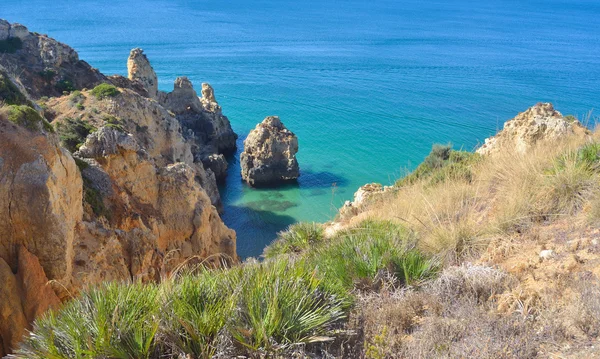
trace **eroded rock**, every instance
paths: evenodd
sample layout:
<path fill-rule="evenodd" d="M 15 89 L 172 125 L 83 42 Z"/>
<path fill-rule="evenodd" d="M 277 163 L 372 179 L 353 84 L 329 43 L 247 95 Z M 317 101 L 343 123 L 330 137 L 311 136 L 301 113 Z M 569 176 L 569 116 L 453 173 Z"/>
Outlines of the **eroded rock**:
<path fill-rule="evenodd" d="M 550 103 L 540 103 L 519 114 L 514 118 L 504 123 L 504 129 L 494 136 L 486 139 L 485 142 L 476 152 L 482 155 L 487 155 L 499 151 L 503 148 L 508 149 L 513 149 L 520 153 L 524 153 L 530 148 L 540 141 L 550 141 L 560 139 L 572 134 L 578 133 L 582 134 L 588 132 L 583 125 L 576 120 L 565 118 L 560 112 L 556 111 Z"/>
<path fill-rule="evenodd" d="M 131 50 L 127 63 L 128 73 L 128 78 L 131 80 L 136 80 L 142 83 L 142 84 L 147 91 L 149 96 L 154 99 L 158 99 L 158 81 L 157 76 L 149 61 L 141 48 L 136 48 Z"/>
<path fill-rule="evenodd" d="M 256 126 L 249 134 L 244 143 L 244 151 L 240 156 L 242 179 L 254 186 L 270 186 L 283 182 L 297 179 L 300 175 L 298 163 L 295 156 L 298 151 L 298 140 L 295 134 L 288 130 L 283 124 L 277 116 L 269 116 Z"/>

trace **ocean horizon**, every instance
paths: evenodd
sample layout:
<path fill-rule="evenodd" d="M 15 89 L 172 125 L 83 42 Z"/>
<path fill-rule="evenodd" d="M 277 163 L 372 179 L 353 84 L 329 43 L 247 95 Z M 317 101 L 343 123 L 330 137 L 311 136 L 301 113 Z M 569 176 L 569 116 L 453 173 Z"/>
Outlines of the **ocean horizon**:
<path fill-rule="evenodd" d="M 329 221 L 360 186 L 373 181 L 388 185 L 417 166 L 435 143 L 451 143 L 456 149 L 472 150 L 501 128 L 504 122 L 539 102 L 551 102 L 563 115 L 571 114 L 593 126 L 595 109 L 600 105 L 600 56 L 600 3 L 593 1 L 431 1 L 312 1 L 264 0 L 257 3 L 236 0 L 231 2 L 143 0 L 107 3 L 89 0 L 52 2 L 35 0 L 0 3 L 0 18 L 26 25 L 30 31 L 44 33 L 75 48 L 81 58 L 106 74 L 127 75 L 126 61 L 131 48 L 142 47 L 159 77 L 159 89 L 170 92 L 177 76 L 188 76 L 199 93 L 202 81 L 212 84 L 216 98 L 238 136 L 238 152 L 230 158 L 227 182 L 220 188 L 224 206 L 223 221 L 237 232 L 239 257 L 259 256 L 280 230 L 298 221 Z M 301 175 L 297 183 L 273 189 L 253 189 L 241 182 L 239 160 L 245 136 L 268 115 L 277 115 L 298 137 Z"/>

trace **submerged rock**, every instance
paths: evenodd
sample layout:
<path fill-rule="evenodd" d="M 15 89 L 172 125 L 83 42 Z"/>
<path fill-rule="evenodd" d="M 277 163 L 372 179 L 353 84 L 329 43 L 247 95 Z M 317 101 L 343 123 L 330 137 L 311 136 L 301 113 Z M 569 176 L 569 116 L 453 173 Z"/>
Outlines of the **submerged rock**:
<path fill-rule="evenodd" d="M 283 182 L 297 179 L 300 175 L 298 163 L 295 156 L 298 151 L 298 141 L 297 136 L 286 128 L 277 116 L 270 116 L 266 118 L 251 131 L 244 142 L 244 150 L 240 157 L 242 179 L 253 186 L 271 186 Z"/>
<path fill-rule="evenodd" d="M 503 129 L 494 136 L 486 139 L 485 142 L 476 152 L 482 155 L 490 154 L 498 151 L 502 148 L 514 148 L 517 152 L 524 153 L 530 148 L 540 141 L 557 140 L 576 133 L 588 133 L 587 129 L 577 120 L 564 117 L 560 112 L 556 111 L 551 103 L 540 103 L 519 114 L 514 118 L 506 122 Z"/>

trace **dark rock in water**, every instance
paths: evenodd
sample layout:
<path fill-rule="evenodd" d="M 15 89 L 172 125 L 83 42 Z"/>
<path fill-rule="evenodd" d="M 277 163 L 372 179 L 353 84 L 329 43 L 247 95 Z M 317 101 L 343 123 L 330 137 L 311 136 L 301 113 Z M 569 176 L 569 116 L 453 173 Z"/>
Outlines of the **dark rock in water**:
<path fill-rule="evenodd" d="M 288 181 L 295 180 L 300 176 L 299 166 L 295 156 L 298 151 L 298 141 L 297 136 L 286 128 L 277 116 L 271 116 L 266 118 L 251 131 L 244 142 L 244 151 L 240 157 L 242 179 L 252 186 L 260 187 L 273 186 Z"/>

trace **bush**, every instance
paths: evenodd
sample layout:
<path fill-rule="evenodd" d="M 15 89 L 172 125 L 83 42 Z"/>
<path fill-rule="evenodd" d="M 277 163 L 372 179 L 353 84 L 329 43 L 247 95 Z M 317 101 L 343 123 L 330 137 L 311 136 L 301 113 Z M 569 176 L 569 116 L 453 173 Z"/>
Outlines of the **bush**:
<path fill-rule="evenodd" d="M 18 50 L 22 48 L 22 41 L 20 38 L 14 37 L 13 38 L 9 38 L 5 40 L 1 40 L 0 43 L 0 53 L 14 53 Z"/>
<path fill-rule="evenodd" d="M 78 150 L 85 141 L 86 137 L 92 132 L 97 131 L 95 127 L 89 123 L 81 119 L 65 118 L 56 124 L 56 128 L 63 146 L 73 153 Z"/>
<path fill-rule="evenodd" d="M 396 186 L 400 187 L 412 184 L 421 179 L 428 179 L 430 185 L 446 181 L 448 179 L 458 179 L 470 182 L 472 178 L 472 165 L 475 164 L 480 157 L 478 154 L 465 151 L 457 151 L 452 149 L 450 145 L 443 145 L 435 144 L 430 153 L 425 159 L 413 172 L 396 182 Z"/>
<path fill-rule="evenodd" d="M 233 318 L 230 330 L 234 338 L 242 345 L 252 350 L 263 349 L 270 352 L 277 347 L 283 347 L 287 344 L 306 343 L 321 340 L 318 336 L 326 335 L 333 324 L 344 317 L 347 304 L 344 299 L 329 291 L 317 274 L 301 263 L 293 264 L 284 259 L 255 265 L 247 265 L 241 273 L 240 288 L 238 303 L 239 314 Z"/>
<path fill-rule="evenodd" d="M 55 85 L 55 87 L 59 92 L 64 93 L 69 93 L 76 90 L 71 80 L 65 79 L 60 79 Z"/>
<path fill-rule="evenodd" d="M 94 88 L 91 92 L 91 94 L 95 96 L 98 100 L 100 100 L 111 97 L 114 97 L 120 94 L 120 91 L 113 85 L 108 84 L 106 83 L 102 83 Z"/>
<path fill-rule="evenodd" d="M 426 278 L 436 270 L 432 261 L 427 259 L 414 249 L 415 240 L 407 229 L 389 222 L 366 221 L 355 228 L 342 233 L 322 246 L 318 246 L 307 253 L 307 261 L 317 269 L 324 276 L 326 284 L 339 293 L 346 293 L 356 287 L 360 289 L 377 289 L 385 278 L 386 273 L 394 277 L 392 279 L 404 284 L 412 284 Z"/>
<path fill-rule="evenodd" d="M 201 270 L 200 274 L 194 275 L 185 274 L 176 279 L 170 295 L 170 300 L 166 306 L 165 325 L 168 341 L 173 343 L 177 350 L 184 353 L 193 353 L 196 358 L 210 358 L 215 354 L 218 334 L 222 331 L 229 319 L 233 316 L 236 302 L 235 301 L 234 291 L 239 282 L 237 274 L 240 271 L 230 272 L 219 270 L 215 271 Z"/>
<path fill-rule="evenodd" d="M 155 347 L 155 340 L 159 327 L 159 308 L 157 304 L 159 292 L 157 286 L 150 284 L 121 284 L 109 283 L 85 292 L 75 300 L 70 301 L 59 312 L 49 312 L 35 322 L 33 335 L 27 336 L 16 353 L 16 358 L 42 359 L 50 358 L 59 359 L 86 358 L 149 358 Z"/>
<path fill-rule="evenodd" d="M 33 131 L 38 131 L 42 129 L 49 132 L 54 132 L 53 128 L 36 110 L 29 106 L 25 105 L 10 105 L 3 110 L 7 112 L 6 113 L 7 119 L 12 122 Z"/>
<path fill-rule="evenodd" d="M 298 253 L 307 249 L 311 246 L 322 241 L 323 240 L 324 232 L 321 224 L 315 223 L 302 222 L 291 225 L 287 230 L 279 233 L 277 239 L 265 249 L 264 254 L 266 258 L 272 258 L 278 255 L 283 254 Z"/>
<path fill-rule="evenodd" d="M 31 102 L 23 95 L 19 89 L 10 79 L 6 73 L 0 71 L 0 99 L 7 105 L 27 105 L 32 106 Z"/>

